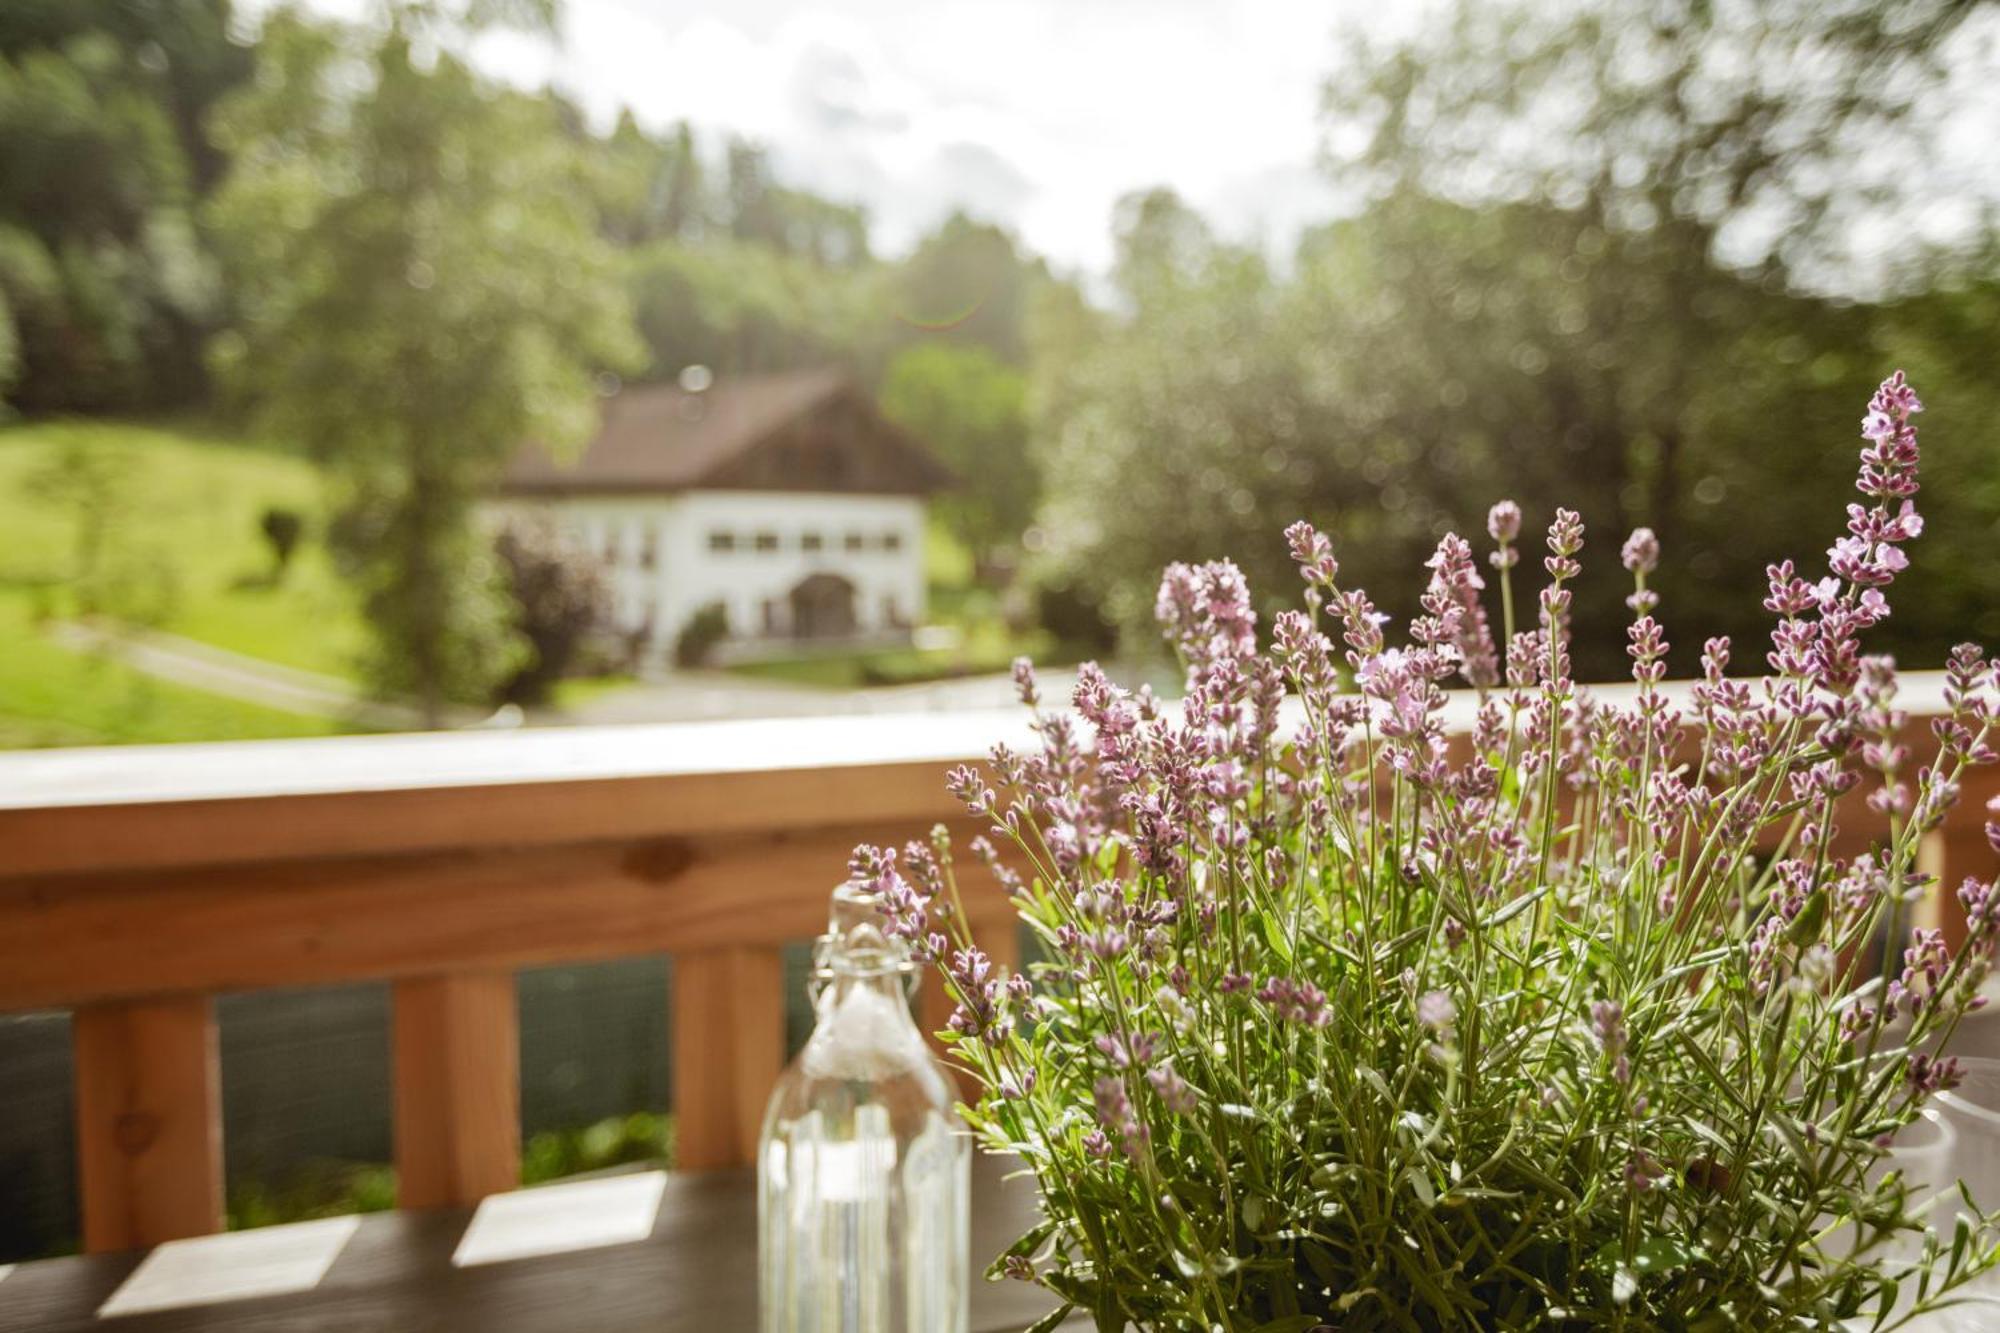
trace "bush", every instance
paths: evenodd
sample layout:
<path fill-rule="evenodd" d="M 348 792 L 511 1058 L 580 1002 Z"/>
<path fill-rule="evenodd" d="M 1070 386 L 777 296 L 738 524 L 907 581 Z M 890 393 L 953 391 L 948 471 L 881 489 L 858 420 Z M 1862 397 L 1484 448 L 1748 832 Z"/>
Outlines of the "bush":
<path fill-rule="evenodd" d="M 527 706 L 546 702 L 554 683 L 569 673 L 589 637 L 609 620 L 609 591 L 599 567 L 592 559 L 571 547 L 549 523 L 536 521 L 509 523 L 497 537 L 494 548 L 505 569 L 515 609 L 516 627 L 532 648 L 529 662 L 502 684 L 497 702 Z"/>
<path fill-rule="evenodd" d="M 708 664 L 715 648 L 730 634 L 727 608 L 720 601 L 703 607 L 690 619 L 677 636 L 674 653 L 675 664 L 685 669 Z"/>
<path fill-rule="evenodd" d="M 304 531 L 304 517 L 296 510 L 282 506 L 269 506 L 262 512 L 258 529 L 272 553 L 271 583 L 275 584 L 282 581 Z"/>

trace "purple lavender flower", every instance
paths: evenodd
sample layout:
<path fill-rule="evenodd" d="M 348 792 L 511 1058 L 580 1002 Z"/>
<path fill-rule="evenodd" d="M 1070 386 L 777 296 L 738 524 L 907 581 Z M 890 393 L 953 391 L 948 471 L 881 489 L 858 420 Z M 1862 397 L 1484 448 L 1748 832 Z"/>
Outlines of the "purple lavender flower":
<path fill-rule="evenodd" d="M 1037 684 L 1032 660 L 1025 656 L 1019 656 L 1012 661 L 1011 673 L 1018 699 L 1024 705 L 1031 708 L 1038 706 L 1041 698 Z"/>
<path fill-rule="evenodd" d="M 1453 1027 L 1457 1018 L 1457 1007 L 1451 995 L 1443 990 L 1431 990 L 1417 999 L 1417 1015 L 1420 1023 L 1425 1027 L 1440 1034 L 1447 1034 Z"/>
<path fill-rule="evenodd" d="M 1176 1072 L 1171 1063 L 1167 1062 L 1159 1065 L 1146 1074 L 1147 1081 L 1171 1113 L 1183 1116 L 1192 1115 L 1196 1111 L 1198 1103 L 1194 1089 Z"/>
<path fill-rule="evenodd" d="M 1147 1140 L 1147 1131 L 1133 1107 L 1123 1079 L 1115 1075 L 1108 1075 L 1097 1080 L 1094 1086 L 1094 1096 L 1097 1118 L 1102 1130 L 1115 1137 L 1128 1156 L 1136 1158 Z"/>
<path fill-rule="evenodd" d="M 1427 616 L 1412 626 L 1412 637 L 1433 647 L 1448 649 L 1453 653 L 1467 682 L 1481 689 L 1498 682 L 1498 658 L 1480 596 L 1485 584 L 1477 571 L 1470 545 L 1457 535 L 1447 533 L 1425 565 L 1433 572 L 1422 602 Z"/>
<path fill-rule="evenodd" d="M 1642 526 L 1633 530 L 1621 549 L 1621 560 L 1626 570 L 1642 576 L 1652 573 L 1657 567 L 1660 551 L 1658 539 L 1651 528 Z"/>
<path fill-rule="evenodd" d="M 1592 1025 L 1606 1058 L 1612 1062 L 1613 1078 L 1621 1084 L 1629 1084 L 1631 1077 L 1630 1065 L 1626 1052 L 1627 1037 L 1622 1005 L 1615 1001 L 1607 999 L 1593 1002 L 1591 1009 Z"/>
<path fill-rule="evenodd" d="M 1339 571 L 1330 540 L 1307 522 L 1301 519 L 1284 530 L 1292 557 L 1300 567 L 1302 576 L 1309 585 L 1329 591 L 1334 589 Z"/>
<path fill-rule="evenodd" d="M 1912 1053 L 1908 1058 L 1906 1079 L 1910 1087 L 1920 1096 L 1927 1097 L 1956 1087 L 1962 1079 L 1962 1069 L 1957 1057 L 1936 1057 L 1923 1053 Z"/>
<path fill-rule="evenodd" d="M 993 976 L 991 960 L 975 946 L 952 953 L 945 970 L 954 986 L 957 1002 L 947 1024 L 951 1031 L 991 1046 L 1002 1045 L 1012 1033 L 1012 1024 L 1000 1002 L 1007 982 Z"/>
<path fill-rule="evenodd" d="M 1257 991 L 1257 998 L 1269 1006 L 1280 1021 L 1311 1027 L 1324 1027 L 1331 1019 L 1325 994 L 1312 984 L 1281 977 L 1272 977 Z"/>

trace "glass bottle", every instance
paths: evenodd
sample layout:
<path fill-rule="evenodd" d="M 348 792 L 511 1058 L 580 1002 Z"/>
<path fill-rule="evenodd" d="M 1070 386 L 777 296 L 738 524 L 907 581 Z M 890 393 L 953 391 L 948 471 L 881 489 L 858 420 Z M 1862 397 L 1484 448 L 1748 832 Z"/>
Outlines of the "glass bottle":
<path fill-rule="evenodd" d="M 763 1333 L 965 1333 L 968 1317 L 970 1141 L 954 1111 L 954 1084 L 910 1016 L 914 968 L 902 943 L 883 934 L 875 894 L 847 884 L 833 893 L 829 928 L 814 950 L 815 1027 L 803 1050 L 783 1074 L 768 1104 L 759 1151 L 760 1326 Z"/>

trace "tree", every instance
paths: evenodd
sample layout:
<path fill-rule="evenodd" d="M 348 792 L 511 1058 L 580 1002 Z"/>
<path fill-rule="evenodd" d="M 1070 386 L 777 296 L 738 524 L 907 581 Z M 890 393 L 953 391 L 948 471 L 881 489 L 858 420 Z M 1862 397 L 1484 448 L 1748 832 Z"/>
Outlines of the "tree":
<path fill-rule="evenodd" d="M 1524 209 L 1536 230 L 1517 230 L 1512 253 L 1548 255 L 1587 296 L 1571 316 L 1590 345 L 1606 346 L 1636 322 L 1648 326 L 1648 357 L 1608 367 L 1598 415 L 1585 426 L 1607 453 L 1637 445 L 1651 454 L 1642 467 L 1607 463 L 1612 489 L 1636 488 L 1637 505 L 1669 541 L 1691 478 L 1685 465 L 1694 370 L 1722 329 L 1743 327 L 1743 302 L 1716 289 L 1750 285 L 1787 293 L 1851 292 L 1877 277 L 1859 270 L 1846 239 L 1867 211 L 1908 209 L 1924 198 L 1924 148 L 1949 116 L 1941 68 L 1972 7 L 1945 0 L 1888 6 L 1869 0 L 1786 0 L 1744 8 L 1681 0 L 1657 6 L 1610 0 L 1560 7 L 1458 2 L 1437 22 L 1385 45 L 1358 31 L 1347 62 L 1327 84 L 1330 160 L 1338 183 L 1404 213 L 1410 200 L 1439 199 L 1478 209 Z M 1625 299 L 1634 276 L 1648 289 L 1638 302 Z M 1871 164 L 1885 158 L 1902 165 L 1885 178 Z"/>
<path fill-rule="evenodd" d="M 379 692 L 413 694 L 434 723 L 450 700 L 481 701 L 518 666 L 523 650 L 489 543 L 474 527 L 472 506 L 523 440 L 573 447 L 595 427 L 597 372 L 634 359 L 630 315 L 550 102 L 490 89 L 451 50 L 456 31 L 431 5 L 393 7 L 380 30 L 341 30 L 281 12 L 267 25 L 257 80 L 227 107 L 219 131 L 237 163 L 214 208 L 244 311 L 245 334 L 219 355 L 233 385 L 280 432 L 302 441 L 326 464 L 335 487 L 337 555 L 360 588 L 375 640 L 369 676 Z"/>
<path fill-rule="evenodd" d="M 1025 376 L 980 347 L 925 342 L 903 351 L 888 367 L 879 399 L 884 415 L 936 451 L 957 477 L 958 484 L 933 504 L 948 527 L 969 547 L 981 577 L 991 579 L 1004 554 L 1018 547 L 1040 498 L 1040 472 L 1029 452 Z"/>
<path fill-rule="evenodd" d="M 1037 449 L 1046 466 L 1046 497 L 1038 529 L 1045 535 L 1045 578 L 1069 586 L 1122 627 L 1133 630 L 1151 621 L 1159 571 L 1167 562 L 1231 557 L 1246 566 L 1263 596 L 1279 595 L 1291 586 L 1282 539 L 1283 515 L 1322 517 L 1335 502 L 1353 496 L 1354 523 L 1337 530 L 1387 559 L 1409 546 L 1410 511 L 1380 503 L 1379 486 L 1334 455 L 1330 413 L 1314 381 L 1317 362 L 1305 344 L 1294 293 L 1252 252 L 1217 241 L 1195 215 L 1164 191 L 1120 203 L 1115 274 L 1118 314 L 1087 313 L 1062 302 L 1046 302 L 1034 324 L 1031 400 Z M 1157 636 L 1141 632 L 1127 637 L 1138 646 Z"/>
<path fill-rule="evenodd" d="M 1414 566 L 1447 528 L 1478 537 L 1487 503 L 1511 494 L 1539 524 L 1561 503 L 1582 509 L 1595 551 L 1576 590 L 1581 613 L 1623 616 L 1616 545 L 1633 525 L 1654 526 L 1670 553 L 1659 578 L 1676 670 L 1692 670 L 1703 633 L 1726 628 L 1745 646 L 1769 630 L 1759 604 L 1764 562 L 1817 548 L 1810 516 L 1842 503 L 1852 474 L 1830 461 L 1854 435 L 1851 407 L 1894 364 L 1927 365 L 1926 398 L 1955 404 L 1950 432 L 1927 447 L 1927 468 L 1952 486 L 1927 542 L 1960 522 L 1970 548 L 1976 496 L 2000 493 L 2000 433 L 1976 364 L 1999 355 L 1977 256 L 1956 285 L 1938 279 L 1953 257 L 1912 249 L 1891 288 L 1839 254 L 1856 208 L 1921 206 L 1926 138 L 1950 109 L 1949 89 L 1924 71 L 1979 55 L 1952 37 L 1964 15 L 1947 3 L 1724 6 L 1607 0 L 1563 7 L 1465 2 L 1403 39 L 1361 42 L 1328 81 L 1328 163 L 1351 211 L 1306 235 L 1287 274 L 1217 239 L 1168 193 L 1133 196 L 1118 208 L 1117 311 L 1037 342 L 1032 394 L 1038 443 L 1051 459 L 1045 529 L 1062 568 L 1127 622 L 1146 616 L 1159 563 L 1233 554 L 1268 596 L 1295 578 L 1276 533 L 1293 517 L 1309 516 L 1336 536 L 1344 574 L 1403 616 Z M 1946 576 L 1962 593 L 1912 587 L 1875 643 L 1935 662 L 1990 581 L 1974 561 Z M 1578 640 L 1580 670 L 1614 678 L 1630 669 L 1615 638 L 1585 635 Z"/>
<path fill-rule="evenodd" d="M 1043 264 L 1022 254 L 1008 231 L 955 213 L 921 241 L 899 267 L 893 289 L 897 317 L 906 325 L 905 338 L 981 345 L 1008 365 L 1021 366 L 1025 361 L 1025 317 L 1034 289 L 1047 278 Z"/>
<path fill-rule="evenodd" d="M 689 364 L 703 364 L 720 373 L 770 371 L 840 365 L 869 380 L 879 371 L 886 330 L 876 269 L 834 267 L 758 244 L 722 236 L 693 243 L 663 239 L 634 252 L 627 266 L 639 325 L 651 354 L 651 374 L 667 379 Z"/>
<path fill-rule="evenodd" d="M 11 401 L 27 411 L 130 409 L 190 402 L 205 389 L 199 347 L 220 314 L 212 261 L 192 222 L 191 207 L 219 173 L 221 158 L 203 129 L 208 109 L 244 76 L 249 54 L 230 36 L 228 0 L 187 0 L 170 6 L 81 0 L 0 7 L 0 289 L 16 315 L 21 370 Z"/>

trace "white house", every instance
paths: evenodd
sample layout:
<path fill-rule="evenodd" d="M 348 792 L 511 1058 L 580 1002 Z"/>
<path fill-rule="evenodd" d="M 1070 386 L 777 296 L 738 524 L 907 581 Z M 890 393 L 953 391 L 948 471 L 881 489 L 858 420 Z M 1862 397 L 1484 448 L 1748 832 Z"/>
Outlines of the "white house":
<path fill-rule="evenodd" d="M 926 497 L 950 482 L 950 475 L 929 452 L 879 415 L 868 398 L 836 372 L 817 371 L 722 378 L 698 391 L 674 386 L 629 386 L 607 401 L 599 433 L 574 460 L 560 461 L 531 445 L 512 461 L 493 509 L 497 515 L 544 514 L 580 548 L 600 555 L 610 576 L 618 629 L 641 637 L 653 657 L 668 655 L 689 620 L 710 604 L 725 609 L 730 639 L 743 647 L 900 638 L 925 612 L 924 542 Z"/>

